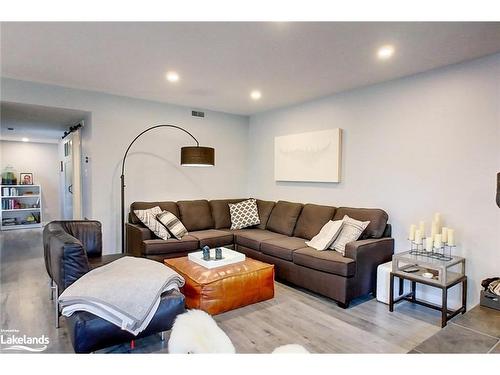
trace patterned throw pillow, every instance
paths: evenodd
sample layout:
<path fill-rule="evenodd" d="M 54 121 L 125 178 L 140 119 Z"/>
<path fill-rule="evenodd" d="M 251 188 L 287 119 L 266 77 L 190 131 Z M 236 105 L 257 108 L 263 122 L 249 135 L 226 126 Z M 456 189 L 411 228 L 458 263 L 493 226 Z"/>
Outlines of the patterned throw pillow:
<path fill-rule="evenodd" d="M 164 240 L 170 239 L 170 235 L 168 231 L 155 217 L 162 212 L 161 208 L 158 206 L 154 207 L 149 209 L 141 210 L 134 210 L 135 214 L 143 224 L 147 227 L 158 237 Z"/>
<path fill-rule="evenodd" d="M 319 233 L 310 240 L 305 242 L 305 244 L 317 250 L 322 251 L 328 249 L 340 233 L 343 225 L 343 220 L 338 220 L 334 221 L 330 220 L 323 226 Z"/>
<path fill-rule="evenodd" d="M 345 215 L 343 219 L 343 225 L 340 233 L 336 239 L 330 247 L 330 248 L 339 252 L 345 257 L 345 248 L 346 244 L 350 242 L 355 241 L 359 238 L 364 230 L 368 225 L 370 221 L 363 222 L 353 219 L 346 215 Z"/>
<path fill-rule="evenodd" d="M 229 204 L 230 213 L 231 219 L 231 230 L 240 229 L 260 224 L 260 219 L 258 213 L 257 203 L 255 199 L 250 199 L 234 204 Z"/>
<path fill-rule="evenodd" d="M 168 211 L 164 211 L 156 216 L 157 220 L 166 227 L 166 228 L 173 236 L 179 240 L 188 233 L 187 229 L 185 227 L 179 219 L 175 215 Z"/>

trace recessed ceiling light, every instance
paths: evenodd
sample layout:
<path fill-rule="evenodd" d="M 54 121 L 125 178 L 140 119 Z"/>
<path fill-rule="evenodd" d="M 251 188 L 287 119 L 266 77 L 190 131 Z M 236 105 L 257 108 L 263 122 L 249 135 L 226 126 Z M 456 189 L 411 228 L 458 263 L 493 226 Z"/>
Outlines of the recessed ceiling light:
<path fill-rule="evenodd" d="M 262 96 L 261 92 L 258 90 L 254 90 L 252 91 L 251 91 L 250 95 L 251 99 L 255 100 L 259 100 Z"/>
<path fill-rule="evenodd" d="M 394 47 L 391 45 L 386 45 L 381 47 L 380 47 L 377 52 L 377 54 L 378 58 L 383 60 L 388 59 L 393 56 L 394 52 Z"/>
<path fill-rule="evenodd" d="M 180 78 L 177 72 L 174 71 L 170 71 L 166 73 L 166 79 L 170 82 L 178 82 Z"/>
<path fill-rule="evenodd" d="M 29 142 L 29 138 L 23 137 L 22 140 L 22 142 Z"/>

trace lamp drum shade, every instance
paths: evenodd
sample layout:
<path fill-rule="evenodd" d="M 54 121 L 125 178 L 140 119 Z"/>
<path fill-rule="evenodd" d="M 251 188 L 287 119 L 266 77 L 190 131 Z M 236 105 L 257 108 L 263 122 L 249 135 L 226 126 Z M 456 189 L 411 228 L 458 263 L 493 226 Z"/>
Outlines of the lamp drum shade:
<path fill-rule="evenodd" d="M 196 146 L 186 146 L 181 148 L 181 166 L 215 166 L 215 149 L 210 147 Z"/>

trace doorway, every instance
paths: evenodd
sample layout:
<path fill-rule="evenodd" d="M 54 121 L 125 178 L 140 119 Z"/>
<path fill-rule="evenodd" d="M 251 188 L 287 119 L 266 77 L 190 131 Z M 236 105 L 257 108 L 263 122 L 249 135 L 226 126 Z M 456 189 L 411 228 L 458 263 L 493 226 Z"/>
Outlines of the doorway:
<path fill-rule="evenodd" d="M 91 113 L 79 110 L 42 106 L 31 104 L 0 101 L 0 167 L 2 171 L 9 168 L 17 179 L 13 184 L 20 183 L 21 175 L 28 175 L 32 184 L 22 188 L 22 198 L 10 194 L 16 187 L 12 185 L 2 190 L 2 209 L 0 213 L 1 223 L 5 217 L 5 224 L 20 224 L 17 226 L 11 225 L 9 229 L 22 229 L 29 223 L 36 222 L 40 226 L 54 220 L 64 220 L 80 219 L 90 214 L 90 168 L 88 164 L 82 165 L 82 159 L 88 160 L 91 119 Z M 84 158 L 82 148 L 86 153 L 87 158 Z M 5 206 L 13 202 L 10 207 Z"/>

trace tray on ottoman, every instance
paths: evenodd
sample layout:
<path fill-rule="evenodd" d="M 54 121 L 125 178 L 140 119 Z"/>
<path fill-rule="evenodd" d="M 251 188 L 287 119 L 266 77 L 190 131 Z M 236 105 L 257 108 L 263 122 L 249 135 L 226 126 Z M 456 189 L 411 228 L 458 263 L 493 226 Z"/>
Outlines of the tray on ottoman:
<path fill-rule="evenodd" d="M 222 247 L 222 259 L 215 259 L 215 249 L 210 249 L 210 260 L 203 260 L 203 251 L 194 252 L 188 254 L 188 259 L 206 268 L 211 269 L 223 266 L 240 262 L 245 261 L 246 257 L 245 254 L 237 252 L 233 250 L 226 248 Z"/>
<path fill-rule="evenodd" d="M 187 308 L 201 309 L 212 315 L 217 314 L 269 299 L 274 298 L 274 266 L 263 262 L 248 258 L 241 262 L 210 269 L 189 260 L 187 257 L 164 259 L 165 264 L 183 276 L 185 280 L 185 285 L 181 290 L 186 299 Z"/>

